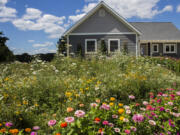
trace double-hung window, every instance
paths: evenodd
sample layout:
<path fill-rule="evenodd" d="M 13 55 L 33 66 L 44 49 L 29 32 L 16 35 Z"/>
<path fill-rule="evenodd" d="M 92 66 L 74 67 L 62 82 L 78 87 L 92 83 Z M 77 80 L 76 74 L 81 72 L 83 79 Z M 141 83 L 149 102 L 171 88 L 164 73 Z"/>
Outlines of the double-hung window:
<path fill-rule="evenodd" d="M 95 39 L 86 39 L 85 42 L 85 52 L 86 54 L 97 53 L 97 40 Z"/>
<path fill-rule="evenodd" d="M 177 45 L 175 44 L 165 44 L 164 47 L 164 53 L 177 53 Z"/>
<path fill-rule="evenodd" d="M 152 44 L 152 52 L 154 53 L 158 53 L 159 51 L 159 45 L 157 44 Z"/>
<path fill-rule="evenodd" d="M 108 52 L 111 53 L 120 52 L 120 39 L 109 39 L 108 42 Z"/>

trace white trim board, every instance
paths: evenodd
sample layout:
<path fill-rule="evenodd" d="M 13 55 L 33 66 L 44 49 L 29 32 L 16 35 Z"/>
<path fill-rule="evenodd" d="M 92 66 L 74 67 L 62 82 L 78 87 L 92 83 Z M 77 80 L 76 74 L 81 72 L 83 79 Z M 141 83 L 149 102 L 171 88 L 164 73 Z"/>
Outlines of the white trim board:
<path fill-rule="evenodd" d="M 64 36 L 68 35 L 69 34 L 81 24 L 92 15 L 99 9 L 102 7 L 103 7 L 109 11 L 110 13 L 116 17 L 117 17 L 117 19 L 128 27 L 133 31 L 138 34 L 140 35 L 143 34 L 132 25 L 121 16 L 115 11 L 104 2 L 102 0 L 99 4 L 90 11 L 76 23 L 66 31 L 63 35 Z"/>
<path fill-rule="evenodd" d="M 71 33 L 68 35 L 133 35 L 137 33 L 132 32 L 123 32 L 121 33 Z"/>

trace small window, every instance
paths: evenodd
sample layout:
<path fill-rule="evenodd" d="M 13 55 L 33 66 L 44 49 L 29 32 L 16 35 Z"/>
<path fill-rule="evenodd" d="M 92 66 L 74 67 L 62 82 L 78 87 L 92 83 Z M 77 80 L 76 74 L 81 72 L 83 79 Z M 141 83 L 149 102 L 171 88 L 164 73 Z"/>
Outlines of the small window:
<path fill-rule="evenodd" d="M 109 39 L 108 47 L 108 51 L 109 53 L 112 52 L 120 52 L 120 40 L 118 39 Z"/>
<path fill-rule="evenodd" d="M 176 44 L 165 44 L 164 46 L 165 50 L 164 48 L 164 53 L 176 53 L 177 47 L 176 49 Z"/>
<path fill-rule="evenodd" d="M 154 53 L 158 53 L 159 51 L 159 45 L 157 44 L 152 44 L 152 52 Z"/>
<path fill-rule="evenodd" d="M 85 42 L 85 53 L 96 53 L 97 51 L 97 40 L 95 39 L 86 39 Z"/>

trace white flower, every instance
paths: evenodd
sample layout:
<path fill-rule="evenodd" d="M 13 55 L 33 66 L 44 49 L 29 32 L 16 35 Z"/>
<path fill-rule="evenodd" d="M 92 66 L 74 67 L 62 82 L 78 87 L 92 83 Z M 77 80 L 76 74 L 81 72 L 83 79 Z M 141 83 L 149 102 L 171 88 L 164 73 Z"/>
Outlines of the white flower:
<path fill-rule="evenodd" d="M 156 124 L 156 122 L 152 120 L 149 120 L 149 124 L 155 126 Z"/>

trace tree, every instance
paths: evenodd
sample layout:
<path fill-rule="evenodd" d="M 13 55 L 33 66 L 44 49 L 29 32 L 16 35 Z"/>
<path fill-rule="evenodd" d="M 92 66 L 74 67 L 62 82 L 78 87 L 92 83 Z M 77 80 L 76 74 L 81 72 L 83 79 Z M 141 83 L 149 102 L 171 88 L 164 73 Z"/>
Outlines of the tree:
<path fill-rule="evenodd" d="M 103 55 L 104 53 L 104 55 L 107 54 L 107 48 L 105 42 L 105 40 L 101 40 L 101 44 L 100 49 Z"/>
<path fill-rule="evenodd" d="M 10 51 L 8 47 L 6 45 L 7 40 L 10 40 L 6 37 L 2 35 L 4 34 L 1 32 L 0 33 L 0 62 L 4 62 L 13 61 L 14 60 L 14 56 L 12 51 Z"/>
<path fill-rule="evenodd" d="M 66 55 L 67 53 L 67 46 L 66 48 L 67 44 L 67 40 L 66 37 L 62 36 L 57 43 L 58 47 L 58 53 L 60 53 Z"/>

